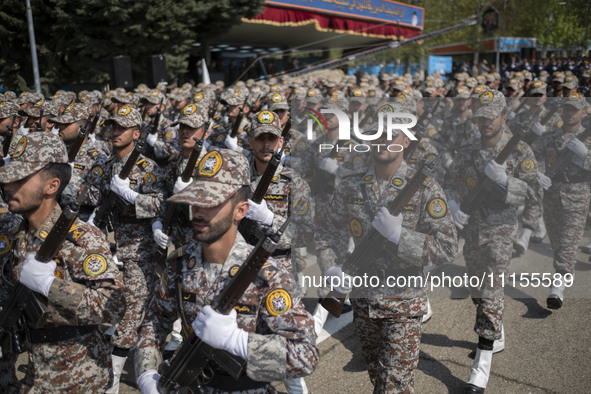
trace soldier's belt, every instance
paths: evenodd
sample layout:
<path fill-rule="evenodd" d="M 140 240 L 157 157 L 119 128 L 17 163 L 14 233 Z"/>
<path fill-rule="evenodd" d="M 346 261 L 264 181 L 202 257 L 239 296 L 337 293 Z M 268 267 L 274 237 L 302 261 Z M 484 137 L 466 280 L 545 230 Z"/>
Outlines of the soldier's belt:
<path fill-rule="evenodd" d="M 39 329 L 33 329 L 29 331 L 31 344 L 52 343 L 65 341 L 88 334 L 99 329 L 98 325 L 87 325 L 85 326 L 63 326 Z"/>
<path fill-rule="evenodd" d="M 223 370 L 216 368 L 215 370 L 214 376 L 211 381 L 207 382 L 206 386 L 223 391 L 244 391 L 254 389 L 263 388 L 271 384 L 268 382 L 254 381 L 244 374 L 237 379 L 235 379 L 225 373 Z"/>

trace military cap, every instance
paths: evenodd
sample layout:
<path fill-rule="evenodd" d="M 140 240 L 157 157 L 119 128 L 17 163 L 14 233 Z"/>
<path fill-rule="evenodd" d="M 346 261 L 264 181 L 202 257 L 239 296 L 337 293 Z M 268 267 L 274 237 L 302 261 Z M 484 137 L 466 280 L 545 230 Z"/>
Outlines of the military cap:
<path fill-rule="evenodd" d="M 572 89 L 576 89 L 578 86 L 578 78 L 575 76 L 571 74 L 566 76 L 563 84 L 563 88 Z"/>
<path fill-rule="evenodd" d="M 468 74 L 464 72 L 461 72 L 454 74 L 454 79 L 458 81 L 464 81 L 468 78 Z"/>
<path fill-rule="evenodd" d="M 90 114 L 87 106 L 83 104 L 79 103 L 73 103 L 68 105 L 64 111 L 60 116 L 51 119 L 49 120 L 55 123 L 66 124 L 70 124 L 82 120 L 87 120 Z"/>
<path fill-rule="evenodd" d="M 151 90 L 148 89 L 141 98 L 140 101 L 147 101 L 148 103 L 155 104 L 160 104 L 161 100 L 164 98 L 164 94 L 162 93 L 158 90 L 157 89 Z"/>
<path fill-rule="evenodd" d="M 178 121 L 171 125 L 175 126 L 178 124 L 183 124 L 196 129 L 204 125 L 208 120 L 208 112 L 206 107 L 202 104 L 197 104 L 189 104 L 184 107 Z"/>
<path fill-rule="evenodd" d="M 112 101 L 118 102 L 124 104 L 137 104 L 138 102 L 137 98 L 134 93 L 130 92 L 126 92 L 122 94 L 117 93 L 117 94 L 111 97 Z"/>
<path fill-rule="evenodd" d="M 289 108 L 289 104 L 286 99 L 285 95 L 278 93 L 276 93 L 270 96 L 269 110 L 274 111 L 280 109 L 284 109 L 288 110 Z"/>
<path fill-rule="evenodd" d="M 470 90 L 465 86 L 459 86 L 458 88 L 457 86 L 455 98 L 463 99 L 467 99 L 470 98 Z"/>
<path fill-rule="evenodd" d="M 262 134 L 266 133 L 270 133 L 279 137 L 281 137 L 282 131 L 280 120 L 276 113 L 272 111 L 267 110 L 263 110 L 256 114 L 253 120 L 252 129 L 252 138 L 255 138 Z"/>
<path fill-rule="evenodd" d="M 569 95 L 566 100 L 563 101 L 562 104 L 563 107 L 569 105 L 574 107 L 577 109 L 587 109 L 588 105 L 588 104 L 584 96 L 576 92 L 574 92 Z"/>
<path fill-rule="evenodd" d="M 532 96 L 536 94 L 546 94 L 547 92 L 547 85 L 543 82 L 540 80 L 534 80 L 528 92 L 528 96 Z"/>
<path fill-rule="evenodd" d="M 306 94 L 306 100 L 311 103 L 320 103 L 322 99 L 322 95 L 321 94 L 318 90 L 314 88 L 309 88 Z"/>
<path fill-rule="evenodd" d="M 0 119 L 4 119 L 18 114 L 20 107 L 13 101 L 1 101 L 0 104 Z"/>
<path fill-rule="evenodd" d="M 58 116 L 58 110 L 55 101 L 50 101 L 42 99 L 35 103 L 32 107 L 21 110 L 19 110 L 19 115 L 24 116 L 28 116 L 36 118 L 39 118 L 41 114 L 41 110 L 43 110 L 43 115 Z"/>
<path fill-rule="evenodd" d="M 496 79 L 493 73 L 489 73 L 485 75 L 486 83 L 491 83 L 495 82 Z"/>
<path fill-rule="evenodd" d="M 263 90 L 259 87 L 257 86 L 253 86 L 251 90 L 250 88 L 250 93 L 246 103 L 248 106 L 253 107 L 257 102 L 259 100 L 264 96 Z"/>
<path fill-rule="evenodd" d="M 558 72 L 554 72 L 552 76 L 552 82 L 558 82 L 563 83 L 565 79 L 565 77 L 564 73 L 557 71 Z"/>
<path fill-rule="evenodd" d="M 17 98 L 16 93 L 12 91 L 5 91 L 4 94 L 4 98 L 6 101 L 11 100 L 16 100 Z"/>
<path fill-rule="evenodd" d="M 531 81 L 533 78 L 532 74 L 531 72 L 526 70 L 526 71 L 523 72 L 523 80 L 527 80 Z"/>
<path fill-rule="evenodd" d="M 478 84 L 473 90 L 471 96 L 471 98 L 475 98 L 478 99 L 482 93 L 486 90 L 488 90 L 488 87 L 482 84 Z"/>
<path fill-rule="evenodd" d="M 502 112 L 506 107 L 506 102 L 505 97 L 500 91 L 491 89 L 484 92 L 479 96 L 480 105 L 475 114 L 474 113 L 474 118 L 481 117 L 491 119 L 496 119 Z"/>
<path fill-rule="evenodd" d="M 351 91 L 350 92 L 350 99 L 351 103 L 353 101 L 363 102 L 365 97 L 366 97 L 366 94 L 363 89 L 357 88 L 356 88 Z"/>
<path fill-rule="evenodd" d="M 223 99 L 228 105 L 234 106 L 243 105 L 248 95 L 248 91 L 245 86 L 244 88 L 228 89 L 227 93 Z"/>
<path fill-rule="evenodd" d="M 468 77 L 465 82 L 466 86 L 467 86 L 470 88 L 474 88 L 478 83 L 477 79 L 473 77 Z"/>
<path fill-rule="evenodd" d="M 516 91 L 520 90 L 521 86 L 521 85 L 518 78 L 512 78 L 508 80 L 505 85 L 506 89 L 511 89 L 515 91 Z"/>
<path fill-rule="evenodd" d="M 400 78 L 398 78 L 392 87 L 392 89 L 402 91 L 406 88 L 407 85 L 404 79 Z"/>
<path fill-rule="evenodd" d="M 250 168 L 246 158 L 243 154 L 231 150 L 223 149 L 219 150 L 214 150 L 205 155 L 198 165 L 197 172 L 191 184 L 165 201 L 175 203 L 186 204 L 203 208 L 210 208 L 215 207 L 225 202 L 237 192 L 241 187 L 250 185 Z"/>
<path fill-rule="evenodd" d="M 19 97 L 17 100 L 17 104 L 20 105 L 27 103 L 29 103 L 33 104 L 38 102 L 43 99 L 44 99 L 43 95 L 41 93 L 31 92 L 23 92 Z"/>
<path fill-rule="evenodd" d="M 26 136 L 22 136 L 16 143 L 15 147 L 10 157 L 10 162 L 6 165 L 0 168 L 0 177 L 3 183 L 9 183 L 21 180 L 31 175 L 40 170 L 48 164 L 55 163 L 68 163 L 68 156 L 65 144 L 58 136 L 51 133 L 31 133 Z"/>
<path fill-rule="evenodd" d="M 484 75 L 480 75 L 476 77 L 477 83 L 483 85 L 487 83 L 486 76 Z M 494 77 L 493 79 L 489 82 L 493 82 L 494 81 Z"/>
<path fill-rule="evenodd" d="M 135 126 L 140 127 L 142 123 L 141 114 L 136 108 L 132 108 L 128 105 L 126 105 L 121 108 L 113 115 L 107 120 L 110 122 L 114 122 L 125 128 L 130 128 Z"/>

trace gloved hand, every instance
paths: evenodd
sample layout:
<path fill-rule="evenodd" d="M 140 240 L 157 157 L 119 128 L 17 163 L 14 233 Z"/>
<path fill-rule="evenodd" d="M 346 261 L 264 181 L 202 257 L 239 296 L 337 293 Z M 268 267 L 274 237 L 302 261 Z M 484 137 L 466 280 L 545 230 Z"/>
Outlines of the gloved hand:
<path fill-rule="evenodd" d="M 449 169 L 453 163 L 453 158 L 452 160 L 451 158 L 447 160 L 444 165 L 445 169 Z"/>
<path fill-rule="evenodd" d="M 111 180 L 110 186 L 110 190 L 123 198 L 130 203 L 134 204 L 137 197 L 139 193 L 134 191 L 130 187 L 130 182 L 129 178 L 121 179 L 118 175 L 114 175 Z"/>
<path fill-rule="evenodd" d="M 540 172 L 538 172 L 538 177 L 540 185 L 541 185 L 544 190 L 548 190 L 552 185 L 552 183 L 551 179 L 544 174 Z"/>
<path fill-rule="evenodd" d="M 56 278 L 54 274 L 57 265 L 55 261 L 52 260 L 46 263 L 41 262 L 36 260 L 33 252 L 26 255 L 19 272 L 19 281 L 28 288 L 47 297 L 49 293 L 51 285 Z"/>
<path fill-rule="evenodd" d="M 266 225 L 271 226 L 273 221 L 274 215 L 272 211 L 270 211 L 265 200 L 263 199 L 260 204 L 256 204 L 253 200 L 248 199 L 249 205 L 249 209 L 246 215 L 247 218 L 254 220 Z"/>
<path fill-rule="evenodd" d="M 449 200 L 448 203 L 448 207 L 449 207 L 456 226 L 458 229 L 462 230 L 464 226 L 468 223 L 470 216 L 462 211 L 461 210 L 459 206 L 455 200 Z"/>
<path fill-rule="evenodd" d="M 158 139 L 158 134 L 156 133 L 149 133 L 147 137 L 146 136 L 146 141 L 149 145 L 153 147 Z"/>
<path fill-rule="evenodd" d="M 212 309 L 208 304 L 201 311 L 191 325 L 199 338 L 212 347 L 224 350 L 243 359 L 247 359 L 248 341 L 248 333 L 237 326 L 237 314 L 235 308 L 227 315 L 221 314 Z"/>
<path fill-rule="evenodd" d="M 509 121 L 515 118 L 516 115 L 515 112 L 511 111 L 509 113 L 508 111 L 507 117 L 507 121 Z"/>
<path fill-rule="evenodd" d="M 53 128 L 52 126 L 51 133 L 55 135 L 59 135 L 60 130 L 59 128 L 54 126 Z"/>
<path fill-rule="evenodd" d="M 95 133 L 91 133 L 88 138 L 89 138 L 89 140 L 93 143 L 97 142 L 96 141 L 96 137 Z"/>
<path fill-rule="evenodd" d="M 319 165 L 319 169 L 320 169 L 328 173 L 335 175 L 339 166 L 337 160 L 333 158 L 325 158 L 320 161 Z"/>
<path fill-rule="evenodd" d="M 280 160 L 280 164 L 285 165 L 286 156 L 284 151 L 283 153 L 282 151 L 282 154 Z"/>
<path fill-rule="evenodd" d="M 173 188 L 173 192 L 174 194 L 178 194 L 180 192 L 192 183 L 193 179 L 191 177 L 188 182 L 183 182 L 182 177 L 179 176 L 176 180 Z"/>
<path fill-rule="evenodd" d="M 498 184 L 502 186 L 507 186 L 508 178 L 506 171 L 506 163 L 500 164 L 502 165 L 497 164 L 494 160 L 489 161 L 484 170 L 486 176 Z"/>
<path fill-rule="evenodd" d="M 4 164 L 4 165 L 8 165 L 10 163 L 11 159 L 10 160 L 10 155 L 7 155 L 7 156 L 3 158 Z"/>
<path fill-rule="evenodd" d="M 226 147 L 229 149 L 233 150 L 237 150 L 238 148 L 238 141 L 237 137 L 232 137 L 229 135 L 227 135 L 224 142 Z"/>
<path fill-rule="evenodd" d="M 372 222 L 372 226 L 383 236 L 390 241 L 396 244 L 399 244 L 401 234 L 403 218 L 401 213 L 395 216 L 391 215 L 386 207 L 381 207 L 378 211 Z"/>
<path fill-rule="evenodd" d="M 158 390 L 158 383 L 160 376 L 157 371 L 153 369 L 150 369 L 143 372 L 137 379 L 137 383 L 142 394 L 160 394 Z"/>
<path fill-rule="evenodd" d="M 29 128 L 24 127 L 24 125 L 21 125 L 18 130 L 18 133 L 24 136 L 27 136 L 29 133 Z"/>
<path fill-rule="evenodd" d="M 96 210 L 94 210 L 86 222 L 91 225 L 95 226 L 94 221 L 94 219 L 96 215 Z"/>
<path fill-rule="evenodd" d="M 574 154 L 580 158 L 585 158 L 588 152 L 588 150 L 583 142 L 581 142 L 578 138 L 574 138 L 565 146 L 570 150 L 574 153 Z"/>
<path fill-rule="evenodd" d="M 540 136 L 544 133 L 546 132 L 546 127 L 544 126 L 538 121 L 539 122 L 535 122 L 532 127 L 532 133 L 533 131 L 536 135 Z"/>
<path fill-rule="evenodd" d="M 156 243 L 159 247 L 163 249 L 167 249 L 171 244 L 171 240 L 169 236 L 162 231 L 162 222 L 158 220 L 159 221 L 156 221 L 152 224 L 153 236 Z"/>
<path fill-rule="evenodd" d="M 352 280 L 351 276 L 343 272 L 341 265 L 337 265 L 329 268 L 324 271 L 323 275 L 328 278 L 331 278 L 327 280 L 331 283 L 331 287 L 334 284 L 338 284 L 337 286 L 333 286 L 333 289 L 339 293 L 346 295 L 352 291 Z M 333 278 L 335 278 L 333 283 Z"/>

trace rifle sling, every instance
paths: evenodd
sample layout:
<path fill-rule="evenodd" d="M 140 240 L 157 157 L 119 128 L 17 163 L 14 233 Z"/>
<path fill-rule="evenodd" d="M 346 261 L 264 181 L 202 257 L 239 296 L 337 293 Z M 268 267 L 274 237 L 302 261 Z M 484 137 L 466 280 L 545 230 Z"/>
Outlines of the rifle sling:
<path fill-rule="evenodd" d="M 77 337 L 81 337 L 92 332 L 99 330 L 99 325 L 86 325 L 82 326 L 62 326 L 38 329 L 29 329 L 30 344 L 55 343 L 70 340 Z"/>

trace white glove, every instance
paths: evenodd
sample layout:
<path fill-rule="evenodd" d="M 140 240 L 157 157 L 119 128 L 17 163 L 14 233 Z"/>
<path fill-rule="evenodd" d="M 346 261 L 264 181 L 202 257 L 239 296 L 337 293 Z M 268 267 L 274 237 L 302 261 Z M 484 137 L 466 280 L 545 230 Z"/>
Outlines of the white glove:
<path fill-rule="evenodd" d="M 510 111 L 507 116 L 507 120 L 509 121 L 515 118 L 516 114 L 514 113 L 516 112 Z"/>
<path fill-rule="evenodd" d="M 160 376 L 157 371 L 153 369 L 150 369 L 143 372 L 138 378 L 137 383 L 142 394 L 159 394 L 158 388 L 158 383 Z"/>
<path fill-rule="evenodd" d="M 381 207 L 372 222 L 372 225 L 379 233 L 390 241 L 396 244 L 399 244 L 400 240 L 403 218 L 401 213 L 395 216 L 391 215 L 386 207 Z"/>
<path fill-rule="evenodd" d="M 570 150 L 577 156 L 581 158 L 585 158 L 588 152 L 588 150 L 583 142 L 581 142 L 578 138 L 574 138 L 570 141 L 569 141 L 566 147 Z"/>
<path fill-rule="evenodd" d="M 464 226 L 468 223 L 470 216 L 462 211 L 461 210 L 459 206 L 455 200 L 449 200 L 448 203 L 448 207 L 449 207 L 452 214 L 452 217 L 458 229 L 462 230 Z"/>
<path fill-rule="evenodd" d="M 283 165 L 285 164 L 286 157 L 285 152 L 282 152 L 282 154 L 280 160 L 280 164 Z"/>
<path fill-rule="evenodd" d="M 156 221 L 152 224 L 153 236 L 156 243 L 159 247 L 163 249 L 167 249 L 171 244 L 171 240 L 169 236 L 162 231 L 162 222 L 158 220 L 159 221 Z"/>
<path fill-rule="evenodd" d="M 247 359 L 248 337 L 248 333 L 237 326 L 237 314 L 235 308 L 227 315 L 221 314 L 212 309 L 208 304 L 201 311 L 191 325 L 198 337 L 212 347 L 224 350 L 243 359 Z"/>
<path fill-rule="evenodd" d="M 346 295 L 352 291 L 352 280 L 351 276 L 347 274 L 342 271 L 341 265 L 337 265 L 329 268 L 325 271 L 323 275 L 328 278 L 331 278 L 327 280 L 331 283 L 332 289 L 344 295 Z M 334 284 L 338 284 L 337 286 L 333 286 Z"/>
<path fill-rule="evenodd" d="M 88 137 L 91 142 L 94 143 L 96 142 L 96 135 L 93 133 L 88 136 L 90 137 Z"/>
<path fill-rule="evenodd" d="M 485 175 L 498 184 L 502 186 L 507 186 L 508 178 L 506 171 L 506 163 L 500 164 L 502 165 L 497 164 L 494 160 L 489 161 L 484 170 Z"/>
<path fill-rule="evenodd" d="M 4 164 L 4 165 L 8 165 L 10 163 L 11 159 L 10 160 L 10 155 L 7 155 L 7 156 L 3 158 Z"/>
<path fill-rule="evenodd" d="M 27 136 L 29 133 L 29 128 L 24 127 L 24 125 L 21 125 L 18 130 L 18 133 L 24 136 Z"/>
<path fill-rule="evenodd" d="M 320 169 L 326 172 L 335 175 L 339 166 L 337 160 L 333 158 L 325 158 L 320 161 L 319 166 Z"/>
<path fill-rule="evenodd" d="M 55 135 L 59 135 L 60 130 L 59 128 L 54 126 L 53 128 L 52 126 L 51 133 Z"/>
<path fill-rule="evenodd" d="M 156 133 L 149 133 L 147 137 L 146 136 L 146 141 L 149 145 L 153 147 L 155 144 L 158 138 L 158 134 Z"/>
<path fill-rule="evenodd" d="M 91 225 L 95 226 L 94 221 L 94 219 L 96 215 L 96 210 L 94 210 L 86 222 Z"/>
<path fill-rule="evenodd" d="M 226 147 L 229 149 L 233 150 L 237 150 L 238 148 L 238 142 L 237 137 L 232 137 L 229 135 L 227 135 L 224 142 Z"/>
<path fill-rule="evenodd" d="M 190 178 L 188 182 L 183 182 L 182 177 L 178 176 L 176 180 L 173 189 L 173 193 L 176 194 L 177 194 L 183 190 L 192 183 L 193 178 Z"/>
<path fill-rule="evenodd" d="M 532 127 L 532 132 L 539 136 L 546 132 L 546 127 L 544 126 L 538 121 L 539 122 L 535 122 Z"/>
<path fill-rule="evenodd" d="M 266 225 L 271 226 L 273 221 L 274 215 L 272 211 L 270 211 L 265 200 L 263 199 L 260 204 L 256 204 L 253 200 L 248 199 L 249 205 L 249 209 L 246 215 L 247 218 L 254 220 Z"/>
<path fill-rule="evenodd" d="M 453 163 L 453 159 L 449 158 L 445 163 L 444 165 L 446 169 L 449 169 Z"/>
<path fill-rule="evenodd" d="M 114 175 L 111 180 L 110 186 L 110 190 L 117 194 L 123 198 L 130 203 L 134 204 L 137 197 L 139 193 L 134 191 L 130 187 L 130 182 L 129 178 L 121 179 L 118 175 Z"/>
<path fill-rule="evenodd" d="M 538 172 L 538 177 L 540 185 L 541 185 L 544 190 L 548 190 L 552 185 L 552 183 L 551 179 L 544 174 L 540 172 Z"/>
<path fill-rule="evenodd" d="M 33 252 L 26 255 L 19 272 L 19 281 L 28 288 L 41 294 L 48 297 L 51 285 L 56 278 L 54 274 L 57 265 L 55 261 L 52 260 L 46 263 L 41 262 L 36 260 Z"/>

